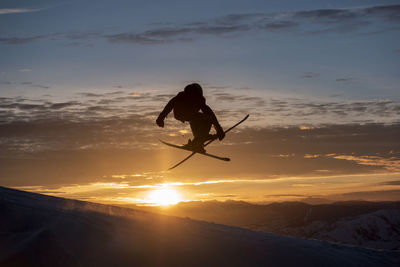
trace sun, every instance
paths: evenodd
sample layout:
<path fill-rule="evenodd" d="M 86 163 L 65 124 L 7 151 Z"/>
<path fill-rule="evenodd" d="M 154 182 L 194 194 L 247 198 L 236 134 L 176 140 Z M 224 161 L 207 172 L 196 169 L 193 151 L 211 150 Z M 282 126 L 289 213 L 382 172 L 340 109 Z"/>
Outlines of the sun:
<path fill-rule="evenodd" d="M 179 194 L 176 190 L 168 188 L 160 188 L 162 189 L 157 189 L 150 192 L 148 196 L 148 201 L 150 204 L 163 206 L 167 206 L 176 204 L 182 201 L 182 200 Z"/>

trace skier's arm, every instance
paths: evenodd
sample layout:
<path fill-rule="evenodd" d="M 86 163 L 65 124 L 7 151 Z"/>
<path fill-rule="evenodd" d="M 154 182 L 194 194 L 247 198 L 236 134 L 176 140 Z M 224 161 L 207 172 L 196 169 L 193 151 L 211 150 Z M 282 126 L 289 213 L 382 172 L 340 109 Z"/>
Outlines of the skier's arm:
<path fill-rule="evenodd" d="M 219 123 L 215 114 L 213 111 L 208 105 L 204 104 L 201 108 L 202 112 L 211 116 L 212 123 L 214 126 L 217 132 L 217 135 L 220 141 L 221 140 L 225 137 L 225 134 L 220 124 Z"/>
<path fill-rule="evenodd" d="M 156 124 L 160 127 L 164 127 L 164 120 L 165 118 L 172 110 L 174 108 L 175 102 L 176 97 L 175 97 L 171 99 L 164 108 L 162 112 L 159 115 L 156 121 Z"/>

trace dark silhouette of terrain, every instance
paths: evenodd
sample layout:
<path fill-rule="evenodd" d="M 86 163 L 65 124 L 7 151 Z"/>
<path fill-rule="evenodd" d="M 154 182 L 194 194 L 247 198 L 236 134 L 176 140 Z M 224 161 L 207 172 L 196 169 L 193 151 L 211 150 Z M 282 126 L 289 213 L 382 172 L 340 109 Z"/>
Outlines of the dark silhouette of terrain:
<path fill-rule="evenodd" d="M 145 210 L 211 222 L 235 226 L 283 235 L 323 240 L 378 249 L 385 249 L 400 250 L 400 202 L 380 202 L 352 201 L 313 205 L 301 202 L 285 202 L 262 205 L 252 204 L 240 201 L 228 201 L 224 202 L 210 201 L 208 202 L 183 202 L 168 208 L 140 207 Z"/>
<path fill-rule="evenodd" d="M 130 209 L 47 196 L 0 187 L 0 266 L 398 266 L 400 262 L 399 253 L 330 244 L 326 242 L 293 238 L 247 230 L 239 228 L 144 212 Z"/>

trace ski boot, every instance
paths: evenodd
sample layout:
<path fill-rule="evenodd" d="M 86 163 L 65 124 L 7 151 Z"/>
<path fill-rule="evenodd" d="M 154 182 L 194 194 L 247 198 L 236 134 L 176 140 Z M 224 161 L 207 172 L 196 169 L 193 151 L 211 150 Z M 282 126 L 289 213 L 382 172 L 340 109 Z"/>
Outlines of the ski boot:
<path fill-rule="evenodd" d="M 206 153 L 206 149 L 205 151 L 204 146 L 202 143 L 197 142 L 194 140 L 189 139 L 187 144 L 183 145 L 182 148 L 188 149 L 195 152 L 200 153 Z"/>

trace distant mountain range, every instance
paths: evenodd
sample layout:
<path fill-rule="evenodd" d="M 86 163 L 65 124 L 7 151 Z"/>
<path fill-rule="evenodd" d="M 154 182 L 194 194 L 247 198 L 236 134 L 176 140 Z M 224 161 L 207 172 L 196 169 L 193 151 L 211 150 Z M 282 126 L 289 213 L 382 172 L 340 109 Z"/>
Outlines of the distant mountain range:
<path fill-rule="evenodd" d="M 399 252 L 373 250 L 356 247 L 332 244 L 328 242 L 287 237 L 248 230 L 240 228 L 145 212 L 131 209 L 47 196 L 0 187 L 0 266 L 153 266 L 364 266 L 400 266 L 400 256 Z"/>
<path fill-rule="evenodd" d="M 207 202 L 183 202 L 168 208 L 146 207 L 141 209 L 167 214 L 246 228 L 254 230 L 290 236 L 321 240 L 378 249 L 400 250 L 400 202 L 378 202 L 352 201 L 313 205 L 300 202 L 292 202 L 274 203 L 263 205 L 257 205 L 239 201 L 228 201 L 224 202 L 211 201 Z"/>

